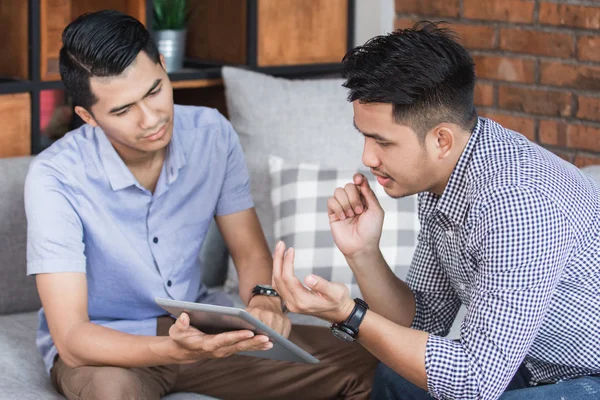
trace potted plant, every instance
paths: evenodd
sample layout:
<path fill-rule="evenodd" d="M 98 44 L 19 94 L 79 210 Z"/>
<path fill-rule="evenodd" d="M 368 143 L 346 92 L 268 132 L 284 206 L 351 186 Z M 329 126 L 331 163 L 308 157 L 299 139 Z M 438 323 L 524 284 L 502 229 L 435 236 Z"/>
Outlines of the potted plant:
<path fill-rule="evenodd" d="M 187 28 L 187 24 L 189 19 L 189 11 L 185 0 L 153 0 L 154 15 L 153 28 L 154 36 L 159 52 L 164 56 L 167 72 L 172 72 L 182 68 L 184 59 Z"/>

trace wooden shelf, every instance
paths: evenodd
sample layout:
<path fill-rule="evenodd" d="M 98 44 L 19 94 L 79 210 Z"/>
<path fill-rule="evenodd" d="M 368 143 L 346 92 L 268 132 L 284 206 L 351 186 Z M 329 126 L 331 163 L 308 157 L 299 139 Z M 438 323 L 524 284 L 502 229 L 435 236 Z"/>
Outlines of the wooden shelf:
<path fill-rule="evenodd" d="M 186 56 L 197 59 L 227 64 L 246 65 L 252 67 L 267 67 L 339 63 L 348 50 L 353 30 L 352 17 L 354 0 L 247 0 L 191 0 L 195 10 L 188 31 L 186 46 Z"/>
<path fill-rule="evenodd" d="M 62 32 L 66 26 L 80 15 L 85 13 L 97 11 L 104 9 L 112 9 L 127 13 L 133 16 L 145 24 L 146 22 L 146 0 L 40 0 L 40 75 L 42 80 L 46 81 L 59 80 L 59 53 L 62 46 L 61 36 Z"/>
<path fill-rule="evenodd" d="M 8 77 L 20 78 L 25 80 L 29 78 L 29 62 L 28 47 L 29 49 L 28 20 L 29 6 L 27 1 L 19 0 L 0 0 L 0 36 L 2 39 L 2 56 L 0 59 L 0 75 Z"/>
<path fill-rule="evenodd" d="M 217 86 L 223 86 L 223 79 L 201 79 L 199 80 L 192 80 L 172 81 L 172 87 L 175 89 L 203 88 Z"/>
<path fill-rule="evenodd" d="M 292 65 L 317 64 L 339 63 L 348 50 L 348 12 L 349 8 L 347 0 L 258 0 L 258 30 L 257 67 Z"/>
<path fill-rule="evenodd" d="M 30 114 L 31 102 L 29 93 L 21 93 L 17 94 L 8 94 L 0 95 L 0 118 L 2 121 L 2 126 L 0 129 L 0 157 L 6 157 L 21 156 L 30 154 L 31 148 L 31 121 Z"/>

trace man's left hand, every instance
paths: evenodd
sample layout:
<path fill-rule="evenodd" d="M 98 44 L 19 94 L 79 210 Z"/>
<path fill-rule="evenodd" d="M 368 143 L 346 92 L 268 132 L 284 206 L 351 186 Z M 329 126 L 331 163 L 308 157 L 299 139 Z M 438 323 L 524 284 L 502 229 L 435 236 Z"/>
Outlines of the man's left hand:
<path fill-rule="evenodd" d="M 278 333 L 287 338 L 289 336 L 291 329 L 291 323 L 288 317 L 283 314 L 281 300 L 279 297 L 273 297 L 262 295 L 257 295 L 251 298 L 246 309 L 248 312 L 272 328 Z"/>
<path fill-rule="evenodd" d="M 355 302 L 350 298 L 348 288 L 343 284 L 330 282 L 321 277 L 314 275 L 310 275 L 305 278 L 305 287 L 294 274 L 294 249 L 290 247 L 286 253 L 284 242 L 279 242 L 274 252 L 273 273 L 273 286 L 284 300 L 289 311 L 303 314 L 312 315 L 330 322 L 338 323 L 346 320 L 354 308 Z"/>

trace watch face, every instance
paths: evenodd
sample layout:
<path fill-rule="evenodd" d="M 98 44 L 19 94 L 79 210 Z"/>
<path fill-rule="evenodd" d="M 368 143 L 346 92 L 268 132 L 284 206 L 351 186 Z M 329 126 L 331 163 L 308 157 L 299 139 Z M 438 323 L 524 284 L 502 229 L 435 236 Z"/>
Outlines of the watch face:
<path fill-rule="evenodd" d="M 333 334 L 337 337 L 347 342 L 354 342 L 355 338 L 351 335 L 340 329 L 336 327 L 332 327 L 331 329 Z"/>

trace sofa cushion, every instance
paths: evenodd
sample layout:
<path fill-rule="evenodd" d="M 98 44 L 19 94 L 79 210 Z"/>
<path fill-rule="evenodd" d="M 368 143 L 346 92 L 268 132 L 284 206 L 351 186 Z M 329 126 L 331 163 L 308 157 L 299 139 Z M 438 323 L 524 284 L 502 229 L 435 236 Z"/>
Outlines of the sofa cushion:
<path fill-rule="evenodd" d="M 64 399 L 52 387 L 46 372 L 40 354 L 36 351 L 35 341 L 37 322 L 37 312 L 16 314 L 0 316 L 0 360 L 0 390 L 2 399 L 28 400 L 49 399 L 47 400 Z M 22 271 L 20 275 L 25 275 Z"/>
<path fill-rule="evenodd" d="M 36 351 L 35 341 L 37 322 L 37 312 L 31 312 L 0 316 L 0 366 L 0 398 L 4 400 L 59 400 L 64 398 L 55 391 L 46 372 L 40 354 Z M 210 400 L 215 398 L 199 394 L 189 393 L 175 393 L 163 397 L 163 400 Z"/>
<path fill-rule="evenodd" d="M 23 198 L 24 185 L 25 179 L 32 157 L 0 158 L 0 314 L 37 310 L 41 306 L 35 286 L 35 279 L 26 275 L 26 222 Z"/>
<path fill-rule="evenodd" d="M 356 170 L 337 169 L 308 163 L 292 164 L 272 154 L 269 158 L 269 167 L 271 179 L 271 195 L 275 215 L 274 234 L 276 240 L 281 240 L 295 249 L 295 274 L 302 282 L 306 276 L 314 273 L 328 280 L 346 284 L 352 297 L 362 297 L 354 276 L 343 255 L 334 242 L 329 225 L 328 208 L 327 203 L 337 187 L 341 187 L 350 182 Z M 410 196 L 399 199 L 390 198 L 368 170 L 360 170 L 367 178 L 385 212 L 380 248 L 385 259 L 396 275 L 405 280 L 416 245 L 419 228 L 417 209 L 417 196 Z"/>
<path fill-rule="evenodd" d="M 274 216 L 270 199 L 270 183 L 267 158 L 268 153 L 276 154 L 294 163 L 305 162 L 318 162 L 322 165 L 353 169 L 361 166 L 362 142 L 360 135 L 354 128 L 352 104 L 346 100 L 347 91 L 342 85 L 343 79 L 320 79 L 290 80 L 232 67 L 224 67 L 222 73 L 225 86 L 229 118 L 239 136 L 246 158 L 256 210 L 270 248 L 274 246 L 273 224 Z M 230 269 L 227 286 L 231 289 L 237 287 L 237 276 L 234 269 Z"/>

